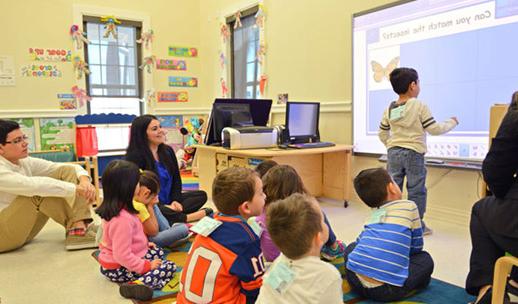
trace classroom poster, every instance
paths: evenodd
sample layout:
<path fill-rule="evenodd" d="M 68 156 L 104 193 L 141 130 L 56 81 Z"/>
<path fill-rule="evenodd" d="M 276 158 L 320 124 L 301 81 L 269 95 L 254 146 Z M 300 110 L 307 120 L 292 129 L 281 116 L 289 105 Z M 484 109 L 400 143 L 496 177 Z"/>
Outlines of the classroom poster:
<path fill-rule="evenodd" d="M 169 86 L 172 87 L 197 87 L 198 85 L 198 81 L 196 77 L 185 77 L 169 76 Z"/>
<path fill-rule="evenodd" d="M 56 65 L 48 64 L 29 64 L 21 67 L 21 73 L 23 77 L 47 78 L 58 78 L 62 77 L 62 72 L 58 69 Z"/>
<path fill-rule="evenodd" d="M 12 56 L 8 56 L 0 55 L 0 86 L 14 86 L 15 84 L 15 75 L 14 60 Z"/>
<path fill-rule="evenodd" d="M 185 60 L 167 59 L 157 59 L 156 64 L 156 69 L 163 70 L 180 70 L 184 71 L 187 69 L 186 62 Z"/>
<path fill-rule="evenodd" d="M 170 46 L 169 49 L 169 56 L 184 57 L 197 57 L 198 55 L 198 53 L 197 48 L 185 47 L 174 46 Z"/>
<path fill-rule="evenodd" d="M 75 130 L 74 118 L 56 118 L 54 119 L 40 119 L 40 130 L 41 146 L 41 150 L 58 150 L 63 148 L 66 150 L 74 150 Z"/>
<path fill-rule="evenodd" d="M 188 100 L 188 92 L 183 91 L 179 92 L 165 92 L 161 91 L 163 92 L 157 92 L 157 101 L 160 102 L 187 102 Z"/>
<path fill-rule="evenodd" d="M 36 149 L 35 136 L 35 132 L 34 119 L 32 118 L 15 118 L 11 119 L 8 119 L 17 122 L 20 126 L 21 131 L 28 137 L 29 151 L 35 151 Z"/>
<path fill-rule="evenodd" d="M 60 110 L 76 110 L 77 108 L 77 102 L 74 94 L 71 94 L 68 93 L 64 94 L 57 94 Z"/>
<path fill-rule="evenodd" d="M 30 60 L 35 61 L 44 61 L 65 62 L 70 62 L 72 54 L 71 50 L 59 49 L 55 49 L 33 48 L 29 48 L 28 53 L 29 51 L 29 56 Z"/>
<path fill-rule="evenodd" d="M 162 115 L 157 117 L 161 124 L 162 128 L 166 130 L 167 134 L 166 135 L 166 143 L 172 147 L 176 151 L 181 148 L 183 148 L 184 142 L 184 138 L 180 131 L 183 126 L 183 115 Z"/>

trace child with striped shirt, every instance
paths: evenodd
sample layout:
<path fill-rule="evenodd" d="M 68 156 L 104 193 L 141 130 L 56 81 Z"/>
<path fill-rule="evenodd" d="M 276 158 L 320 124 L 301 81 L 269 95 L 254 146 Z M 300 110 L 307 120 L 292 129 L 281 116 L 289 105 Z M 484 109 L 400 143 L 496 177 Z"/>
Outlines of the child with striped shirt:
<path fill-rule="evenodd" d="M 431 256 L 423 250 L 423 234 L 418 209 L 414 202 L 407 200 L 402 200 L 401 190 L 384 168 L 374 168 L 361 171 L 354 180 L 354 186 L 358 195 L 366 205 L 373 209 L 365 224 L 364 229 L 356 241 L 347 247 L 345 255 L 347 271 L 346 278 L 355 292 L 365 297 L 378 301 L 388 302 L 400 300 L 417 290 L 425 288 L 430 282 L 434 266 Z"/>

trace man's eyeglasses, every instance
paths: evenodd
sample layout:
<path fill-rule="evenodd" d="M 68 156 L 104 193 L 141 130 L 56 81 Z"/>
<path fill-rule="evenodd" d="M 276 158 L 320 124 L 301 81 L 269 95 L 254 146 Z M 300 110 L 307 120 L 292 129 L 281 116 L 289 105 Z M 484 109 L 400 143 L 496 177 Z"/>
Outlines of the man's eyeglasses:
<path fill-rule="evenodd" d="M 20 144 L 22 141 L 27 142 L 29 138 L 27 135 L 23 135 L 23 136 L 18 137 L 14 139 L 11 141 L 6 141 L 5 144 Z"/>

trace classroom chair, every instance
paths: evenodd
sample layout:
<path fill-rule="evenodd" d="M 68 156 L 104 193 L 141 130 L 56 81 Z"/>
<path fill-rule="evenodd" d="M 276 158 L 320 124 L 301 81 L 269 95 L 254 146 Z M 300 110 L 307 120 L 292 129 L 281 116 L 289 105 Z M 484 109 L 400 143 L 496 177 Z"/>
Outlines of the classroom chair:
<path fill-rule="evenodd" d="M 503 303 L 507 280 L 513 266 L 518 266 L 518 258 L 511 256 L 503 256 L 497 260 L 496 265 L 495 263 L 494 277 L 492 289 L 492 303 L 494 304 Z"/>

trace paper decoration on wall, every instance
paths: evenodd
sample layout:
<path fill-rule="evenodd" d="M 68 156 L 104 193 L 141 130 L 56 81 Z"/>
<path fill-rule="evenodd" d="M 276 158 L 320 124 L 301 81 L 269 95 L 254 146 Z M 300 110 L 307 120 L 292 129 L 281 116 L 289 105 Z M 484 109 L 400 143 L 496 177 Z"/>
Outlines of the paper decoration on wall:
<path fill-rule="evenodd" d="M 37 61 L 51 61 L 66 62 L 70 62 L 72 54 L 70 50 L 60 49 L 53 49 L 33 48 L 29 48 L 28 51 L 30 60 Z"/>
<path fill-rule="evenodd" d="M 75 132 L 74 119 L 72 118 L 58 118 L 54 119 L 40 119 L 40 130 L 41 150 L 61 150 L 59 149 L 72 150 L 73 152 L 74 146 Z"/>
<path fill-rule="evenodd" d="M 0 86 L 14 86 L 15 84 L 15 75 L 14 60 L 13 56 L 7 56 L 0 55 Z"/>
<path fill-rule="evenodd" d="M 84 42 L 84 44 L 88 44 L 90 43 L 88 39 L 85 36 L 85 35 L 78 25 L 72 25 L 70 28 L 69 33 L 76 45 L 76 49 L 82 49 L 83 45 Z"/>
<path fill-rule="evenodd" d="M 166 130 L 167 134 L 166 135 L 166 143 L 172 147 L 173 147 L 174 151 L 179 151 L 177 150 L 183 149 L 184 141 L 184 137 L 180 131 L 180 129 L 183 125 L 183 115 L 165 115 L 161 116 L 156 116 L 160 122 L 161 127 Z"/>
<path fill-rule="evenodd" d="M 223 77 L 221 78 L 220 79 L 222 93 L 222 97 L 227 97 L 228 93 L 228 91 L 229 91 L 227 86 L 226 83 L 225 79 Z"/>
<path fill-rule="evenodd" d="M 158 92 L 157 94 L 157 98 L 158 102 L 187 102 L 188 100 L 188 92 L 183 91 L 181 92 Z"/>
<path fill-rule="evenodd" d="M 183 126 L 183 116 L 181 115 L 162 115 L 164 116 L 159 116 L 157 117 L 160 122 L 162 128 L 178 128 Z"/>
<path fill-rule="evenodd" d="M 231 34 L 229 28 L 227 24 L 223 23 L 221 24 L 220 33 L 223 39 L 223 41 L 225 44 L 227 40 L 229 40 Z"/>
<path fill-rule="evenodd" d="M 106 25 L 104 27 L 105 31 L 103 37 L 108 38 L 110 34 L 112 35 L 114 39 L 118 38 L 117 28 L 117 24 L 121 24 L 121 23 L 115 16 L 111 15 L 109 16 L 102 16 L 100 20 Z"/>
<path fill-rule="evenodd" d="M 172 87 L 197 87 L 198 85 L 198 81 L 196 77 L 185 77 L 169 76 L 169 86 Z"/>
<path fill-rule="evenodd" d="M 77 108 L 77 102 L 74 94 L 65 93 L 63 94 L 57 94 L 57 97 L 59 102 L 60 110 L 76 110 Z"/>
<path fill-rule="evenodd" d="M 152 55 L 153 56 L 148 56 L 143 58 L 143 63 L 138 68 L 143 70 L 146 69 L 147 73 L 151 73 L 153 67 L 154 67 L 156 60 L 156 56 Z"/>
<path fill-rule="evenodd" d="M 266 45 L 264 44 L 260 44 L 258 48 L 257 55 L 257 59 L 259 63 L 260 64 L 262 65 L 264 61 L 266 53 Z"/>
<path fill-rule="evenodd" d="M 267 84 L 268 78 L 265 74 L 261 75 L 259 85 L 260 93 L 263 97 L 264 95 L 265 89 Z"/>
<path fill-rule="evenodd" d="M 158 59 L 156 63 L 156 67 L 157 69 L 166 70 L 186 70 L 186 64 L 185 60 L 167 59 Z"/>
<path fill-rule="evenodd" d="M 89 65 L 84 62 L 84 61 L 79 55 L 75 55 L 72 59 L 74 70 L 77 79 L 81 79 L 83 76 L 83 74 L 90 74 L 90 72 L 87 66 Z"/>
<path fill-rule="evenodd" d="M 197 57 L 198 53 L 197 48 L 182 47 L 174 46 L 170 46 L 169 49 L 169 56 L 184 57 Z"/>
<path fill-rule="evenodd" d="M 156 93 L 153 88 L 148 90 L 147 89 L 145 95 L 144 100 L 147 104 L 149 106 L 154 106 L 156 103 L 157 102 Z"/>
<path fill-rule="evenodd" d="M 153 42 L 154 32 L 152 29 L 147 30 L 149 31 L 143 32 L 141 34 L 141 38 L 135 41 L 138 43 L 144 44 L 144 46 L 147 50 L 152 42 Z"/>
<path fill-rule="evenodd" d="M 241 11 L 237 11 L 234 16 L 235 18 L 234 29 L 236 29 L 240 27 L 242 27 L 241 18 Z"/>
<path fill-rule="evenodd" d="M 265 15 L 264 12 L 264 6 L 261 2 L 258 6 L 258 10 L 255 15 L 256 21 L 255 26 L 260 27 L 258 28 L 263 28 L 264 24 Z"/>
<path fill-rule="evenodd" d="M 90 101 L 91 99 L 91 98 L 87 93 L 85 90 L 80 88 L 77 85 L 72 87 L 72 91 L 77 103 L 78 103 L 80 107 L 82 107 L 86 104 L 85 103 Z"/>
<path fill-rule="evenodd" d="M 21 73 L 23 77 L 28 77 L 51 78 L 55 78 L 62 77 L 62 72 L 58 69 L 56 65 L 43 65 L 29 64 L 21 68 Z"/>
<path fill-rule="evenodd" d="M 220 60 L 220 65 L 222 69 L 224 68 L 227 62 L 226 59 L 226 57 L 223 51 L 220 51 L 219 62 Z"/>

